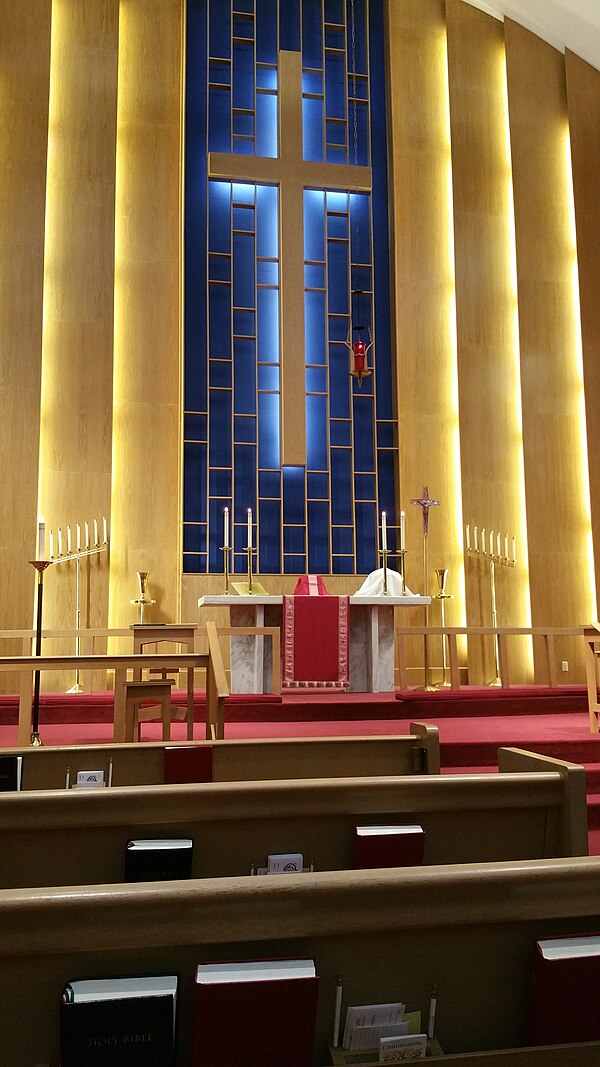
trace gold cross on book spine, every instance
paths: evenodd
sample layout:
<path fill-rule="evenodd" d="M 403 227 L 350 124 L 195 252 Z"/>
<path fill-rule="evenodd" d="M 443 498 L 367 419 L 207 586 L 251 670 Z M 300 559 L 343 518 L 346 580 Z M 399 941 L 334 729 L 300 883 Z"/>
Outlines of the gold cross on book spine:
<path fill-rule="evenodd" d="M 302 129 L 302 61 L 300 52 L 280 51 L 278 69 L 279 157 L 275 158 L 211 152 L 208 157 L 208 179 L 277 185 L 279 189 L 281 326 L 281 465 L 304 466 L 306 462 L 306 432 L 303 403 L 298 402 L 305 394 L 304 257 L 303 196 L 305 188 L 368 192 L 372 189 L 371 167 L 304 161 Z"/>

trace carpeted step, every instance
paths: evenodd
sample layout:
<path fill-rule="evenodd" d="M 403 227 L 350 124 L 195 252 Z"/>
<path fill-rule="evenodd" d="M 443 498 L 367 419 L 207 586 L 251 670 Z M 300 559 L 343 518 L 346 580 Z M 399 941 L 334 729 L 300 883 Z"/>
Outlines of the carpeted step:
<path fill-rule="evenodd" d="M 497 766 L 484 765 L 486 766 L 462 766 L 442 767 L 441 769 L 441 773 L 450 775 L 455 774 L 473 774 L 496 773 L 498 769 Z"/>
<path fill-rule="evenodd" d="M 588 834 L 589 854 L 591 856 L 600 856 L 600 829 L 596 829 L 594 830 L 590 830 Z"/>
<path fill-rule="evenodd" d="M 588 794 L 600 794 L 600 763 L 586 763 L 584 769 L 585 769 L 586 785 L 586 790 Z"/>
<path fill-rule="evenodd" d="M 588 828 L 590 831 L 595 830 L 600 830 L 600 794 L 595 793 L 591 794 L 588 793 L 587 797 L 588 819 Z"/>

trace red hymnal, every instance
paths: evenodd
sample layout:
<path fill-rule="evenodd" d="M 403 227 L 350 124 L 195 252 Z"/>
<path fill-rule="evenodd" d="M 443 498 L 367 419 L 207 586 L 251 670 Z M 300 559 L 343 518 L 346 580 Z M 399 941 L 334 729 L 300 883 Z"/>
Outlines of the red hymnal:
<path fill-rule="evenodd" d="M 526 1042 L 531 1045 L 568 1043 L 600 1040 L 600 1017 L 597 1001 L 600 984 L 600 934 L 548 938 L 536 942 L 529 1007 L 526 1023 Z"/>
<path fill-rule="evenodd" d="M 318 989 L 314 960 L 268 960 L 199 964 L 196 970 L 192 1067 L 312 1067 L 314 1059 L 315 1025 Z"/>
<path fill-rule="evenodd" d="M 425 834 L 421 825 L 382 825 L 380 826 L 356 826 L 354 864 L 355 869 L 408 866 L 423 864 Z"/>
<path fill-rule="evenodd" d="M 213 782 L 212 757 L 212 745 L 194 746 L 169 746 L 164 749 L 164 784 Z"/>

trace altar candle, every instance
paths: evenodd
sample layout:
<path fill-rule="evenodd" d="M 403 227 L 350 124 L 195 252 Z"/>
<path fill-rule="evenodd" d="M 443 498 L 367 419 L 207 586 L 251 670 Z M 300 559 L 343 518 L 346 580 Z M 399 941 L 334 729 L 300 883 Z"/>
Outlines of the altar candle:
<path fill-rule="evenodd" d="M 504 549 L 505 559 L 508 560 L 508 536 L 509 535 L 505 534 L 504 543 Z"/>
<path fill-rule="evenodd" d="M 229 511 L 228 507 L 224 507 L 224 538 L 223 543 L 225 548 L 229 548 Z"/>
<path fill-rule="evenodd" d="M 466 526 L 466 544 L 467 550 L 470 550 L 470 526 L 468 523 Z"/>
<path fill-rule="evenodd" d="M 486 545 L 485 528 L 482 528 L 481 535 L 481 551 L 484 556 L 486 555 Z"/>
<path fill-rule="evenodd" d="M 71 550 L 71 529 L 69 524 L 67 527 L 67 554 L 70 554 Z"/>
<path fill-rule="evenodd" d="M 516 539 L 514 536 L 512 539 L 512 551 L 513 563 L 516 563 Z"/>
<path fill-rule="evenodd" d="M 85 544 L 85 549 L 89 549 L 90 545 L 89 538 L 89 526 L 87 521 L 86 520 L 84 524 Z"/>
<path fill-rule="evenodd" d="M 76 549 L 78 553 L 81 549 L 81 530 L 79 522 L 76 525 Z"/>
<path fill-rule="evenodd" d="M 387 534 L 386 513 L 384 510 L 381 514 L 381 529 L 382 551 L 387 551 Z"/>
<path fill-rule="evenodd" d="M 499 531 L 497 534 L 497 556 L 499 560 L 501 557 L 501 536 Z"/>
<path fill-rule="evenodd" d="M 478 528 L 476 525 L 474 528 L 474 548 L 475 552 L 478 552 Z"/>
<path fill-rule="evenodd" d="M 38 538 L 37 559 L 41 560 L 44 559 L 45 545 L 45 523 L 44 519 L 39 519 L 38 524 Z"/>
<path fill-rule="evenodd" d="M 248 507 L 247 514 L 247 546 L 250 550 L 252 547 L 252 510 Z"/>
<path fill-rule="evenodd" d="M 94 545 L 98 547 L 98 526 L 97 519 L 95 518 L 93 519 L 94 539 Z"/>
<path fill-rule="evenodd" d="M 54 531 L 50 530 L 49 535 L 49 558 L 52 559 L 54 558 L 53 543 L 53 532 Z"/>
<path fill-rule="evenodd" d="M 400 551 L 405 551 L 405 512 L 401 510 L 400 523 Z"/>
<path fill-rule="evenodd" d="M 103 544 L 107 544 L 108 540 L 107 533 L 107 521 L 105 515 L 103 518 Z"/>
<path fill-rule="evenodd" d="M 493 537 L 493 530 L 490 530 L 490 555 L 492 558 L 494 554 L 493 543 L 494 538 Z"/>
<path fill-rule="evenodd" d="M 58 552 L 59 557 L 62 556 L 62 531 L 60 527 L 59 527 L 57 532 L 57 536 Z"/>

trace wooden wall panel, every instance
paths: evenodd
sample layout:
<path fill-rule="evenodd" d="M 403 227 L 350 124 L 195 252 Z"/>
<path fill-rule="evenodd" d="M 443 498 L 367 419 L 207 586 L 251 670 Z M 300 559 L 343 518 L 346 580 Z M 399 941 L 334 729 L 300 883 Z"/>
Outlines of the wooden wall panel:
<path fill-rule="evenodd" d="M 598 294 L 600 274 L 600 72 L 567 50 L 566 63 L 568 114 L 572 159 L 581 317 L 583 360 L 592 525 L 594 537 L 594 558 L 596 575 L 600 575 L 600 408 L 598 404 L 600 393 L 600 300 Z M 597 600 L 596 609 L 597 618 L 599 606 Z"/>
<path fill-rule="evenodd" d="M 506 74 L 502 23 L 461 0 L 446 0 L 455 242 L 460 442 L 464 517 L 469 526 L 509 534 L 509 554 L 512 558 L 512 536 L 517 537 L 523 562 L 520 532 L 524 509 L 518 352 L 515 324 L 517 299 L 514 282 L 514 232 L 511 177 L 506 124 Z M 531 625 L 526 566 L 515 569 L 496 565 L 496 593 L 499 624 L 518 626 Z M 492 625 L 490 563 L 475 557 L 466 557 L 467 621 L 470 625 Z M 493 642 L 478 638 L 469 643 L 469 681 L 481 683 L 494 678 Z M 531 646 L 519 640 L 511 653 L 512 677 L 530 682 L 533 668 Z M 501 554 L 505 553 L 505 536 L 501 536 Z"/>
<path fill-rule="evenodd" d="M 71 526 L 71 547 L 76 548 L 76 523 L 81 527 L 81 544 L 85 544 L 85 519 L 93 539 L 93 521 L 110 514 L 113 347 L 114 207 L 118 36 L 119 10 L 117 0 L 55 0 L 53 10 L 46 226 L 41 438 L 40 443 L 40 511 L 54 535 L 54 549 L 57 553 L 57 528 L 61 527 L 66 552 L 66 526 Z M 45 578 L 44 626 L 75 626 L 76 617 L 76 564 L 72 561 L 51 567 Z M 81 626 L 107 626 L 108 617 L 108 561 L 105 553 L 82 561 Z M 55 644 L 52 651 L 68 651 Z"/>
<path fill-rule="evenodd" d="M 0 404 L 0 570 L 1 576 L 0 629 L 31 627 L 34 613 L 34 572 L 27 561 L 35 556 L 36 534 L 43 293 L 43 260 L 50 51 L 51 0 L 34 0 L 24 5 L 8 0 L 0 0 Z M 21 648 L 3 643 L 2 654 L 21 654 Z M 13 680 L 5 678 L 2 683 L 14 692 Z"/>
<path fill-rule="evenodd" d="M 564 56 L 526 30 L 507 19 L 505 26 L 515 208 L 525 469 L 532 615 L 534 625 L 575 625 L 588 621 L 595 612 L 588 558 L 589 517 L 586 506 L 587 472 L 580 436 L 581 392 L 577 359 L 577 306 L 573 291 L 574 261 L 569 232 L 570 196 L 567 161 L 567 117 Z M 573 672 L 581 666 L 580 641 L 563 645 L 558 657 L 569 661 Z"/>
<path fill-rule="evenodd" d="M 121 4 L 120 30 L 116 213 L 115 335 L 110 625 L 125 626 L 137 616 L 128 602 L 137 595 L 136 570 L 148 570 L 151 596 L 157 600 L 152 619 L 175 621 L 179 613 L 181 564 L 181 495 L 180 484 L 181 412 L 181 163 L 183 27 L 183 0 L 129 0 Z"/>
<path fill-rule="evenodd" d="M 389 133 L 391 216 L 390 238 L 393 251 L 393 284 L 392 305 L 395 321 L 396 376 L 400 447 L 400 499 L 406 514 L 407 547 L 406 582 L 413 592 L 423 592 L 422 509 L 409 503 L 428 485 L 431 496 L 441 501 L 443 506 L 431 510 L 429 541 L 430 592 L 437 591 L 432 574 L 436 567 L 449 567 L 447 588 L 456 598 L 448 603 L 447 622 L 457 624 L 464 622 L 464 575 L 462 548 L 456 388 L 455 315 L 452 251 L 445 11 L 443 0 L 393 0 L 387 4 L 389 64 Z M 406 625 L 423 623 L 423 609 L 405 613 Z M 439 622 L 437 609 L 430 609 L 430 623 Z"/>

